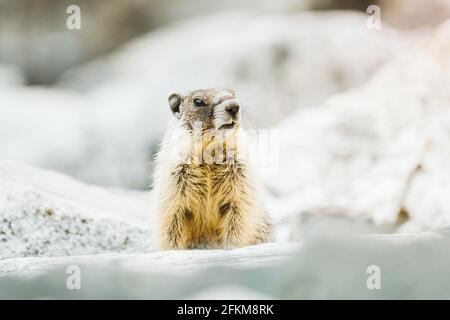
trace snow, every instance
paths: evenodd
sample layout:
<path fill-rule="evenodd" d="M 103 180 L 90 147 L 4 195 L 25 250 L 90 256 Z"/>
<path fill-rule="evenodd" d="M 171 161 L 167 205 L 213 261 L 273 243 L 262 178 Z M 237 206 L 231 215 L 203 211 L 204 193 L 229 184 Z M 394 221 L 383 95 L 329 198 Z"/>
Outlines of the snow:
<path fill-rule="evenodd" d="M 87 187 L 76 181 L 58 173 L 48 172 L 11 164 L 0 163 L 0 259 L 30 256 L 57 256 L 111 252 L 142 252 L 149 251 L 151 247 L 149 226 L 144 217 L 145 213 L 150 212 L 149 206 L 146 202 L 131 198 L 96 187 Z"/>

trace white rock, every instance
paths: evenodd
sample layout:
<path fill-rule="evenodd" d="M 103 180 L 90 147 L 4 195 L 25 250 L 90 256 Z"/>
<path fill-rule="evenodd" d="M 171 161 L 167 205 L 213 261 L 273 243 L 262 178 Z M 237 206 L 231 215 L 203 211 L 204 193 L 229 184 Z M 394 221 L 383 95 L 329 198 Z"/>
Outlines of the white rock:
<path fill-rule="evenodd" d="M 313 211 L 319 207 L 341 208 L 352 214 L 362 214 L 372 218 L 376 224 L 394 224 L 402 207 L 407 210 L 409 216 L 423 228 L 440 225 L 450 219 L 450 206 L 448 201 L 450 184 L 450 172 L 445 164 L 450 158 L 450 135 L 449 131 L 450 113 L 447 107 L 450 103 L 449 89 L 450 85 L 450 23 L 446 24 L 429 40 L 419 43 L 417 47 L 382 67 L 366 85 L 332 97 L 317 109 L 299 111 L 275 128 L 280 131 L 279 168 L 273 175 L 266 175 L 266 184 L 279 199 L 271 205 L 276 211 L 279 204 L 290 203 L 290 212 Z M 416 172 L 419 164 L 423 169 Z"/>
<path fill-rule="evenodd" d="M 275 298 L 271 296 L 242 286 L 234 285 L 230 285 L 228 286 L 219 286 L 202 290 L 191 295 L 186 296 L 185 299 L 200 300 L 271 300 Z M 220 310 L 221 312 L 224 310 Z"/>
<path fill-rule="evenodd" d="M 157 253 L 141 254 L 113 254 L 57 258 L 39 257 L 0 260 L 0 299 L 27 299 L 48 298 L 71 299 L 138 299 L 235 298 L 324 299 L 401 299 L 448 298 L 449 279 L 446 275 L 450 266 L 447 252 L 449 243 L 448 230 L 446 234 L 429 233 L 418 235 L 401 235 L 365 238 L 322 236 L 308 241 L 298 250 L 294 244 L 271 244 L 226 251 L 219 250 L 183 251 L 164 252 L 157 258 Z M 381 290 L 367 290 L 368 267 L 375 264 L 381 268 Z M 71 275 L 66 272 L 69 265 L 79 265 L 81 290 L 68 290 L 65 283 Z M 278 257 L 267 262 L 266 257 L 272 256 Z"/>
<path fill-rule="evenodd" d="M 388 22 L 395 26 L 403 29 L 408 28 L 417 28 L 423 29 L 438 25 L 450 17 L 450 2 L 446 0 L 428 0 L 426 6 L 420 7 L 420 11 L 416 9 L 422 4 L 420 0 L 398 0 L 394 1 L 386 0 L 380 0 L 379 4 L 381 8 L 383 20 Z"/>
<path fill-rule="evenodd" d="M 151 250 L 149 223 L 145 217 L 150 215 L 150 206 L 146 202 L 117 193 L 110 192 L 100 188 L 86 186 L 72 179 L 59 174 L 5 163 L 0 163 L 0 259 L 28 256 L 56 256 L 113 252 L 145 252 Z"/>
<path fill-rule="evenodd" d="M 131 96 L 145 101 L 148 109 L 163 108 L 166 104 L 167 96 L 173 91 L 185 91 L 201 87 L 220 86 L 229 86 L 238 91 L 241 101 L 251 109 L 253 121 L 259 125 L 272 124 L 285 117 L 292 109 L 315 106 L 330 94 L 364 82 L 379 65 L 404 47 L 406 39 L 387 27 L 381 32 L 373 32 L 366 27 L 366 16 L 358 13 L 312 13 L 304 12 L 293 14 L 257 14 L 253 12 L 239 12 L 213 15 L 181 22 L 152 32 L 117 51 L 108 57 L 71 71 L 62 83 L 67 86 L 87 89 L 91 92 L 120 90 L 116 103 L 124 105 Z"/>
<path fill-rule="evenodd" d="M 0 86 L 12 86 L 23 85 L 24 81 L 23 76 L 20 71 L 17 67 L 12 65 L 0 64 Z"/>
<path fill-rule="evenodd" d="M 229 267 L 240 269 L 249 269 L 276 265 L 284 262 L 298 250 L 299 246 L 295 244 L 281 243 L 270 243 L 243 248 L 228 250 L 188 250 L 155 252 L 151 253 L 106 254 L 84 255 L 60 257 L 37 257 L 13 258 L 0 260 L 0 276 L 11 275 L 25 277 L 31 277 L 46 273 L 55 268 L 66 268 L 71 265 L 94 265 L 98 267 L 119 267 L 130 272 L 163 272 L 167 274 L 181 274 L 188 275 L 214 266 Z"/>

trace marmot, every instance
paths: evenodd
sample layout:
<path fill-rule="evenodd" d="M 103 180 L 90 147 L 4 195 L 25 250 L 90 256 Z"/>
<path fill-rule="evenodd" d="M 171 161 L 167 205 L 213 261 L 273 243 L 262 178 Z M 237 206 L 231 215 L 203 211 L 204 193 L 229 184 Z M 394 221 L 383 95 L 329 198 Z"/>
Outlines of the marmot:
<path fill-rule="evenodd" d="M 245 161 L 240 144 L 242 133 L 240 128 L 241 110 L 232 90 L 214 88 L 193 91 L 185 95 L 174 93 L 169 96 L 169 106 L 174 116 L 170 121 L 168 129 L 163 139 L 160 151 L 157 155 L 153 189 L 156 203 L 158 229 L 156 231 L 157 241 L 161 249 L 222 248 L 227 249 L 272 241 L 272 225 L 257 196 L 257 189 L 250 171 Z"/>

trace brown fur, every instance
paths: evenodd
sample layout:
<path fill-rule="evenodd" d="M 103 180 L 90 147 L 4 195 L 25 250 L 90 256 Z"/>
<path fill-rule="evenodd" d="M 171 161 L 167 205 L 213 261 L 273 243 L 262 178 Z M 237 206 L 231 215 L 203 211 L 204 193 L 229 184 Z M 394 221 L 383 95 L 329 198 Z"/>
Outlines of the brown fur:
<path fill-rule="evenodd" d="M 161 249 L 218 248 L 230 248 L 251 245 L 272 240 L 272 226 L 257 197 L 253 180 L 247 166 L 240 158 L 234 143 L 224 142 L 212 136 L 200 145 L 202 150 L 220 142 L 224 152 L 228 151 L 231 155 L 232 160 L 225 163 L 172 163 L 166 167 L 160 165 L 159 172 L 155 180 L 155 187 L 157 194 L 159 220 L 158 241 Z M 181 116 L 183 127 L 189 127 L 190 122 Z M 192 103 L 191 95 L 185 101 Z M 212 123 L 212 119 L 208 119 L 207 124 Z M 166 159 L 159 159 L 160 163 Z M 226 160 L 223 154 L 222 160 Z"/>

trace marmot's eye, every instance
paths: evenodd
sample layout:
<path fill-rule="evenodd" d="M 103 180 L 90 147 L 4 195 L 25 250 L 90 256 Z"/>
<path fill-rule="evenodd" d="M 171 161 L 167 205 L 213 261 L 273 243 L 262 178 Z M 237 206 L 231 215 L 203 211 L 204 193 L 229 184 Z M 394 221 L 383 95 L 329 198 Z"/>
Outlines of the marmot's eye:
<path fill-rule="evenodd" d="M 205 105 L 205 104 L 204 100 L 200 98 L 196 98 L 195 100 L 194 98 L 194 105 L 198 107 L 206 106 Z"/>

